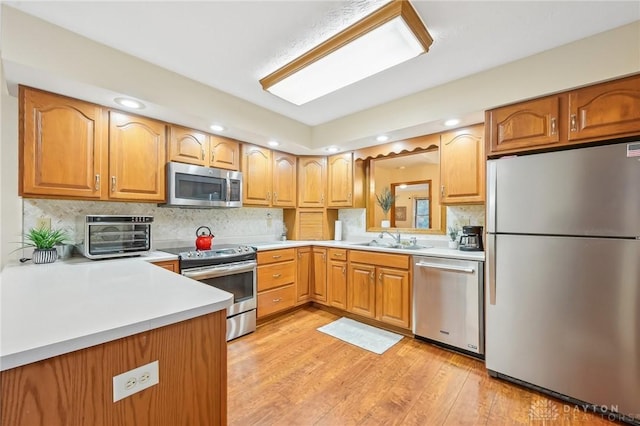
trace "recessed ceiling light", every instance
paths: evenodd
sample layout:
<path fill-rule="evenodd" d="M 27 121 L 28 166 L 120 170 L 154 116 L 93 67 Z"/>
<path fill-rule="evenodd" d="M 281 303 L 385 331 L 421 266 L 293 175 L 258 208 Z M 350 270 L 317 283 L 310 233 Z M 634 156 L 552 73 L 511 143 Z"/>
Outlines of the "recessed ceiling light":
<path fill-rule="evenodd" d="M 327 147 L 326 150 L 331 153 L 335 153 L 339 151 L 339 148 L 335 146 L 329 146 L 331 147 Z"/>
<path fill-rule="evenodd" d="M 377 136 L 376 140 L 379 142 L 385 142 L 389 140 L 389 136 L 385 135 L 379 135 L 381 136 Z"/>
<path fill-rule="evenodd" d="M 268 142 L 268 145 L 272 147 L 276 147 L 280 145 L 280 143 L 278 141 L 272 140 Z"/>
<path fill-rule="evenodd" d="M 225 130 L 226 129 L 222 126 L 218 124 L 214 124 L 210 126 L 210 129 L 217 132 L 221 132 Z"/>
<path fill-rule="evenodd" d="M 121 97 L 119 97 L 114 99 L 114 101 L 118 104 L 127 108 L 136 109 L 142 109 L 146 107 L 143 103 L 133 99 Z"/>
<path fill-rule="evenodd" d="M 444 122 L 444 125 L 449 127 L 454 126 L 460 123 L 460 120 L 458 119 L 449 119 Z"/>
<path fill-rule="evenodd" d="M 401 184 L 400 183 L 399 188 L 404 189 L 408 188 L 407 187 L 407 184 Z"/>

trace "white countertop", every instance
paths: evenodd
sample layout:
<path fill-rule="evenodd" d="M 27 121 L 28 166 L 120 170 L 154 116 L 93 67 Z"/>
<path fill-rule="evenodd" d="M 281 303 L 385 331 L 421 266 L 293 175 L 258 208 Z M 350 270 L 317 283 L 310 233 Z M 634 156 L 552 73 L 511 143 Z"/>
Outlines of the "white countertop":
<path fill-rule="evenodd" d="M 365 246 L 357 245 L 368 241 L 356 242 L 358 241 L 336 241 L 332 240 L 320 241 L 310 241 L 288 240 L 286 241 L 278 241 L 250 243 L 260 251 L 283 248 L 307 246 L 311 245 L 325 247 L 343 248 L 355 250 L 360 250 L 402 254 L 406 254 L 420 256 L 429 256 L 467 260 L 482 261 L 486 260 L 484 251 L 464 251 L 442 247 L 433 247 L 420 249 L 384 248 L 386 247 Z M 418 242 L 419 245 L 428 245 L 429 243 Z"/>
<path fill-rule="evenodd" d="M 30 264 L 6 266 L 0 274 L 0 371 L 92 346 L 221 310 L 231 305 L 233 295 L 140 260 L 156 261 L 177 259 L 174 255 L 162 252 L 153 252 L 141 257 L 95 261 L 78 258 L 41 265 Z"/>

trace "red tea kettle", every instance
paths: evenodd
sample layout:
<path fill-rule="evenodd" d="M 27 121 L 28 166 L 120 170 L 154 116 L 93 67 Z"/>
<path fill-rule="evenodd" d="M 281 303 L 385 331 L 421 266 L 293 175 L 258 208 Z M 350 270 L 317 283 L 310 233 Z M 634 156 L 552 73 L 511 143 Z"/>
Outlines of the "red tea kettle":
<path fill-rule="evenodd" d="M 210 250 L 212 245 L 212 241 L 214 237 L 211 232 L 210 228 L 206 226 L 201 226 L 196 230 L 196 234 L 197 238 L 195 244 L 196 242 L 196 250 Z M 201 234 L 200 230 L 203 230 Z M 209 232 L 207 233 L 204 232 Z"/>

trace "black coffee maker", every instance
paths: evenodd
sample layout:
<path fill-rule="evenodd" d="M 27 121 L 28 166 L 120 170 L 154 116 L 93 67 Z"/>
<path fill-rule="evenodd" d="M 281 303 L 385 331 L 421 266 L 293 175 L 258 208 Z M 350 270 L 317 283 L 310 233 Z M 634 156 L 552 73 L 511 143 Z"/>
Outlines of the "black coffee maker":
<path fill-rule="evenodd" d="M 463 226 L 462 231 L 462 235 L 460 236 L 459 247 L 460 251 L 483 251 L 483 243 L 482 239 L 483 227 L 481 226 Z"/>

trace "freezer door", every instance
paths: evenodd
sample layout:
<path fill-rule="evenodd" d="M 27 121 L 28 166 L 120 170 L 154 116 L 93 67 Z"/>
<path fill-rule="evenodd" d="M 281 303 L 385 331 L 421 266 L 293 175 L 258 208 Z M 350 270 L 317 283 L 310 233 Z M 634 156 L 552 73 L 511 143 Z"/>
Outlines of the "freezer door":
<path fill-rule="evenodd" d="M 640 157 L 627 156 L 627 146 L 632 144 L 623 143 L 613 145 L 593 147 L 488 161 L 488 211 L 487 226 L 489 232 L 506 233 L 632 237 L 640 237 Z"/>
<path fill-rule="evenodd" d="M 486 368 L 589 403 L 618 408 L 620 413 L 640 415 L 640 240 L 524 236 L 520 235 L 496 235 L 494 243 L 494 272 L 488 275 L 486 295 L 486 333 L 485 338 Z M 496 279 L 492 286 L 489 275 Z"/>

